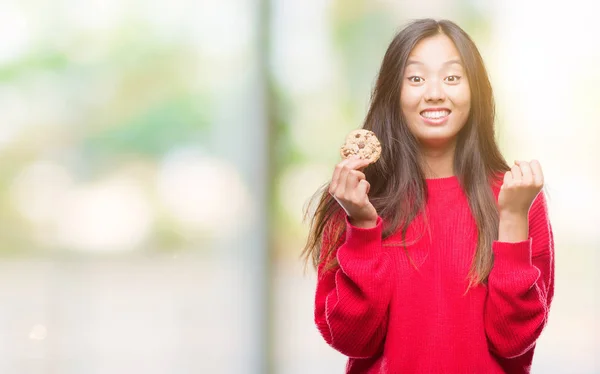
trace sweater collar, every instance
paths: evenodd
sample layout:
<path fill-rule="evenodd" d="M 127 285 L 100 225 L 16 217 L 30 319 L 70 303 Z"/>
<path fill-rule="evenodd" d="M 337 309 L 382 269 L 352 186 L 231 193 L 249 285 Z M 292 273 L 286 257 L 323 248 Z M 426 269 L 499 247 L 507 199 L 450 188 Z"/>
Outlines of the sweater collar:
<path fill-rule="evenodd" d="M 449 176 L 451 177 L 435 178 L 427 178 L 426 180 L 427 186 L 430 191 L 434 191 L 447 190 L 451 189 L 460 188 L 460 182 L 457 176 Z"/>

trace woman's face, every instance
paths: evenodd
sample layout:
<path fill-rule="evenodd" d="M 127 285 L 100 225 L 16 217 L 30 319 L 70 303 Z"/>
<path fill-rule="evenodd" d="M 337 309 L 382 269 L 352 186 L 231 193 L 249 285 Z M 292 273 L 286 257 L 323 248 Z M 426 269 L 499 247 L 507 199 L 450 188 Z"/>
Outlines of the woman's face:
<path fill-rule="evenodd" d="M 454 143 L 457 135 L 466 123 L 470 109 L 470 88 L 460 56 L 453 42 L 444 33 L 421 40 L 410 53 L 404 74 L 400 97 L 401 108 L 410 130 L 425 148 L 442 148 Z"/>

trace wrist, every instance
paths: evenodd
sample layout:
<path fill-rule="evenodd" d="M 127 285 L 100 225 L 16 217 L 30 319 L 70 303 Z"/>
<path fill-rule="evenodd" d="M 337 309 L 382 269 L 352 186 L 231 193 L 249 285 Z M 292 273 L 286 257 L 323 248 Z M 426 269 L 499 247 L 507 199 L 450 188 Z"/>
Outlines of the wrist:
<path fill-rule="evenodd" d="M 349 217 L 349 222 L 354 226 L 358 228 L 367 229 L 373 228 L 377 226 L 377 217 L 373 220 L 355 220 L 351 217 Z"/>
<path fill-rule="evenodd" d="M 527 213 L 509 212 L 500 212 L 498 240 L 502 242 L 518 242 L 527 240 L 528 236 L 528 218 Z"/>
<path fill-rule="evenodd" d="M 499 219 L 501 220 L 512 221 L 516 221 L 527 220 L 528 218 L 528 211 L 518 211 L 500 210 L 499 213 Z"/>

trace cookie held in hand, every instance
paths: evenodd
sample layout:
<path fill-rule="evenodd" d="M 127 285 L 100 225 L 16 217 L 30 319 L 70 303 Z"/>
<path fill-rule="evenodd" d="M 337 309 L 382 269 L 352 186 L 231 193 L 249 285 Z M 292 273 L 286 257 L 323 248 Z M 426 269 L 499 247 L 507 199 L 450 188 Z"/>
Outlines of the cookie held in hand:
<path fill-rule="evenodd" d="M 347 135 L 345 144 L 341 147 L 340 152 L 343 158 L 345 159 L 355 155 L 362 159 L 368 160 L 370 163 L 374 163 L 381 157 L 381 144 L 373 132 L 365 129 L 358 129 L 351 132 Z"/>

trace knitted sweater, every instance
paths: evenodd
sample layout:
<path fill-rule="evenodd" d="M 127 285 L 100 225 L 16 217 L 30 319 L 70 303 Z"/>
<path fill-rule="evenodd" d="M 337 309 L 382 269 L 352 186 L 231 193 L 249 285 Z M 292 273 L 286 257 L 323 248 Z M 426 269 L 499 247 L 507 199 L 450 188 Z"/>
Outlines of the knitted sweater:
<path fill-rule="evenodd" d="M 345 373 L 447 373 L 451 374 L 472 373 L 529 373 L 536 341 L 546 324 L 554 289 L 554 252 L 552 231 L 543 192 L 538 195 L 529 212 L 529 240 L 513 243 L 495 241 L 492 246 L 494 262 L 487 284 L 468 289 L 468 274 L 476 248 L 477 226 L 457 177 L 426 180 L 429 196 L 426 206 L 427 221 L 420 215 L 409 226 L 407 237 L 409 258 L 401 246 L 392 244 L 400 242 L 400 236 L 397 232 L 382 242 L 382 219 L 378 218 L 376 228 L 363 229 L 352 226 L 347 219 L 345 232 L 334 253 L 340 266 L 325 272 L 323 264 L 319 265 L 315 304 L 315 322 L 326 342 L 349 358 Z M 500 188 L 492 186 L 496 199 Z M 326 231 L 323 239 L 326 246 L 328 235 Z"/>

